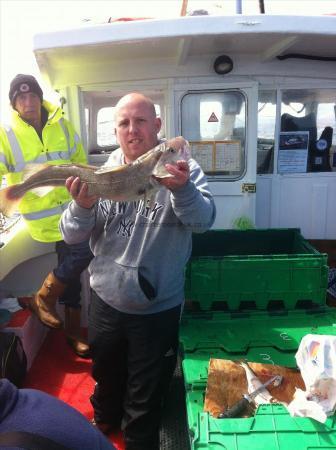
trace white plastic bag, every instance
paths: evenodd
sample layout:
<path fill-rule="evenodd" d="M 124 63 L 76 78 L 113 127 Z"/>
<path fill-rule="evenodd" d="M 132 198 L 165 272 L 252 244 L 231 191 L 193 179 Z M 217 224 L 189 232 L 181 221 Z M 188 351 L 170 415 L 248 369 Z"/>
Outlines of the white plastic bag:
<path fill-rule="evenodd" d="M 310 334 L 303 337 L 295 357 L 306 387 L 306 391 L 297 388 L 293 401 L 287 406 L 291 416 L 311 417 L 323 423 L 326 421 L 328 415 L 334 414 L 336 403 L 336 336 L 326 335 L 314 335 Z"/>

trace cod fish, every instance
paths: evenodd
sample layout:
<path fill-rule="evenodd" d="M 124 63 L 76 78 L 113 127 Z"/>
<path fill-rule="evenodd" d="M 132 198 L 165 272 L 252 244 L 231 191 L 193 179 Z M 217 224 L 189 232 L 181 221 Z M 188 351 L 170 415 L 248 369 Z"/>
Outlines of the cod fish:
<path fill-rule="evenodd" d="M 115 201 L 130 201 L 142 198 L 149 198 L 161 186 L 154 177 L 163 178 L 171 176 L 165 168 L 165 163 L 173 164 L 180 160 L 188 160 L 190 156 L 189 143 L 181 136 L 163 142 L 139 157 L 134 162 L 116 167 L 106 167 L 98 168 L 94 166 L 79 164 L 50 165 L 46 164 L 29 164 L 23 174 L 23 182 L 0 190 L 0 212 L 9 217 L 17 210 L 18 204 L 26 192 L 32 191 L 38 195 L 43 196 L 55 186 L 64 186 L 66 178 L 73 176 L 79 177 L 81 181 L 88 184 L 88 193 L 104 199 L 109 199 Z"/>

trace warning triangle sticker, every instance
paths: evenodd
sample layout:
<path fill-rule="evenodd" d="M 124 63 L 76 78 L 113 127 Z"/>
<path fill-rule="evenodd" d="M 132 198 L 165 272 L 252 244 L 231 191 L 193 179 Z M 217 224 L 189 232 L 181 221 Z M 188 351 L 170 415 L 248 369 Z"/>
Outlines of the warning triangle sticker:
<path fill-rule="evenodd" d="M 217 117 L 214 112 L 213 112 L 210 116 L 208 120 L 208 122 L 217 122 L 219 121 Z"/>

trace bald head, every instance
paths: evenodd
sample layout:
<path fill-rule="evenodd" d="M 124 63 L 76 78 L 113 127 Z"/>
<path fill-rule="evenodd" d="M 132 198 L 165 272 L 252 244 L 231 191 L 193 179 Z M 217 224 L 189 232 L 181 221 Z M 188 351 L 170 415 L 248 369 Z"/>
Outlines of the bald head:
<path fill-rule="evenodd" d="M 156 117 L 156 113 L 154 104 L 152 100 L 148 97 L 140 93 L 130 93 L 120 98 L 115 107 L 115 117 L 117 117 L 119 110 L 129 104 L 133 105 L 138 104 L 136 105 L 141 105 L 142 108 L 146 108 L 153 116 L 154 118 Z"/>
<path fill-rule="evenodd" d="M 161 119 L 157 118 L 154 104 L 151 99 L 140 93 L 131 93 L 122 97 L 116 105 L 115 115 L 116 135 L 118 142 L 125 156 L 126 162 L 131 162 L 157 145 L 158 141 L 157 135 L 161 127 Z"/>

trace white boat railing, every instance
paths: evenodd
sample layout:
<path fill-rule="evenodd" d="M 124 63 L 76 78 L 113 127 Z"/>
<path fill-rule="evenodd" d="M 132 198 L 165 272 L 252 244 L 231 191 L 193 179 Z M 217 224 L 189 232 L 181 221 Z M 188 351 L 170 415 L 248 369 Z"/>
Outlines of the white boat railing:
<path fill-rule="evenodd" d="M 1 235 L 6 232 L 19 221 L 20 217 L 21 217 L 19 213 L 15 213 L 11 218 L 9 218 L 5 216 L 0 212 L 0 247 L 1 245 Z M 0 177 L 0 187 L 1 189 L 6 187 L 6 178 L 4 177 L 3 176 L 2 181 Z"/>
<path fill-rule="evenodd" d="M 1 236 L 2 234 L 7 232 L 8 231 L 19 221 L 21 216 L 19 215 L 21 214 L 17 213 L 12 217 L 10 218 L 5 217 L 1 212 L 0 214 L 0 242 L 1 240 Z"/>

